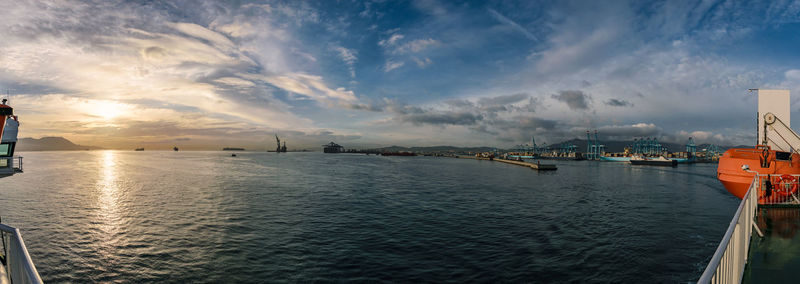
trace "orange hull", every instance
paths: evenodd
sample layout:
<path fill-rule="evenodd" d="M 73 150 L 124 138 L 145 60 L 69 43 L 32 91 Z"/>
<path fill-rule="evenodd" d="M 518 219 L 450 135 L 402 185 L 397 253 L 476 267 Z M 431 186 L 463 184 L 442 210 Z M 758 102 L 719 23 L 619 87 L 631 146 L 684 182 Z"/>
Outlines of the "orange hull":
<path fill-rule="evenodd" d="M 800 155 L 792 153 L 789 157 L 781 157 L 786 159 L 776 159 L 776 153 L 782 153 L 767 148 L 768 155 L 766 155 L 766 167 L 762 167 L 764 159 L 764 150 L 755 148 L 733 148 L 726 151 L 720 159 L 717 172 L 717 176 L 728 192 L 741 199 L 746 194 L 756 172 L 760 174 L 800 174 Z M 742 169 L 742 165 L 746 165 L 750 168 L 749 172 Z"/>

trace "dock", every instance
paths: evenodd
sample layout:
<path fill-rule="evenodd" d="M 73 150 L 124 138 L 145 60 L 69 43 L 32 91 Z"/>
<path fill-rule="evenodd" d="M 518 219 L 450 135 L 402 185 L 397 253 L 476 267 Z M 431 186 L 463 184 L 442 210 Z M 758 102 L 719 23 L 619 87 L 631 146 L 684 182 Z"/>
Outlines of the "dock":
<path fill-rule="evenodd" d="M 557 168 L 555 164 L 542 164 L 538 161 L 535 163 L 526 162 L 522 161 L 509 160 L 496 158 L 494 161 L 502 162 L 505 163 L 512 164 L 529 167 L 535 170 L 557 170 Z"/>
<path fill-rule="evenodd" d="M 494 161 L 511 164 L 528 167 L 535 170 L 557 170 L 557 166 L 554 164 L 541 164 L 538 160 L 536 163 L 524 162 L 525 161 L 508 160 L 499 158 L 495 158 L 491 159 L 482 157 L 468 156 L 460 155 L 455 158 L 462 158 L 482 160 L 487 160 Z"/>

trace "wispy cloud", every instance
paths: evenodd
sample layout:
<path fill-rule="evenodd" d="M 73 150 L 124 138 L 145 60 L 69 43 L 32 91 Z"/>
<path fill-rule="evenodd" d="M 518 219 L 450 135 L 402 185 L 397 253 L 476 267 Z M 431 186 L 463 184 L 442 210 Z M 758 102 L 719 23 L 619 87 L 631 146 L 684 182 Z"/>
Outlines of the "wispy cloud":
<path fill-rule="evenodd" d="M 341 60 L 345 62 L 348 66 L 350 73 L 351 78 L 356 78 L 355 70 L 354 66 L 357 60 L 357 51 L 339 46 L 334 46 L 333 49 L 338 53 Z"/>
<path fill-rule="evenodd" d="M 393 33 L 395 34 L 391 34 L 389 38 L 381 40 L 378 43 L 379 46 L 386 47 L 392 46 L 396 45 L 398 41 L 402 40 L 404 37 L 404 35 L 397 33 Z"/>
<path fill-rule="evenodd" d="M 538 41 L 538 38 L 532 33 L 514 21 L 504 16 L 495 10 L 490 8 L 486 8 L 490 15 L 498 21 L 508 26 L 515 31 L 519 32 L 527 38 L 531 40 Z"/>
<path fill-rule="evenodd" d="M 424 68 L 432 64 L 434 62 L 429 58 L 422 58 L 422 59 L 414 57 L 413 59 L 416 64 L 421 68 Z"/>
<path fill-rule="evenodd" d="M 405 64 L 404 62 L 392 61 L 387 61 L 384 66 L 383 70 L 385 71 L 383 72 L 389 72 L 393 70 L 401 67 Z"/>

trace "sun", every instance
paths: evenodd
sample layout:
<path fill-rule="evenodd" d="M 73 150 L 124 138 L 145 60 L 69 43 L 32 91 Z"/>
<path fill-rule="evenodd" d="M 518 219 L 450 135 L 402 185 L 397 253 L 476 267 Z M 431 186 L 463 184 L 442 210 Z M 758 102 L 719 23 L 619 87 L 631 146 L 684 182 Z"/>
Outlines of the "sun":
<path fill-rule="evenodd" d="M 110 101 L 95 101 L 92 105 L 89 111 L 92 115 L 102 118 L 105 120 L 111 120 L 125 114 L 129 108 L 127 105 L 116 102 Z"/>

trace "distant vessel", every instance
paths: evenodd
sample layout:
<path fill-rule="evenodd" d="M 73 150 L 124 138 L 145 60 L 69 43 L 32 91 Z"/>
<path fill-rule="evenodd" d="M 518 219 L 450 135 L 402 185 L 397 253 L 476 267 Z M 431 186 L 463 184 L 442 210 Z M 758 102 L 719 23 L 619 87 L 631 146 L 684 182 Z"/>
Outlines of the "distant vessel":
<path fill-rule="evenodd" d="M 276 151 L 277 153 L 286 152 L 287 152 L 286 142 L 284 140 L 283 146 L 281 146 L 281 142 L 278 136 L 276 134 L 275 137 L 277 142 L 277 146 Z"/>
<path fill-rule="evenodd" d="M 174 151 L 179 151 L 179 148 L 175 146 L 173 148 Z"/>
<path fill-rule="evenodd" d="M 245 149 L 243 148 L 230 147 L 226 147 L 221 150 L 226 151 L 245 151 Z"/>
<path fill-rule="evenodd" d="M 135 151 L 144 151 L 144 148 L 136 148 Z"/>
<path fill-rule="evenodd" d="M 678 161 L 673 159 L 669 159 L 662 156 L 655 158 L 650 158 L 642 156 L 635 156 L 629 159 L 632 165 L 639 165 L 660 166 L 664 166 L 677 167 Z"/>
<path fill-rule="evenodd" d="M 0 272 L 0 283 L 43 283 L 33 263 L 23 240 L 19 229 L 4 224 L 0 224 L 0 235 L 2 238 L 4 257 L 0 259 Z M 15 168 L 14 163 L 14 150 L 17 139 L 18 128 L 19 124 L 17 116 L 13 115 L 13 109 L 5 103 L 8 101 L 4 98 L 0 104 L 0 178 L 7 177 L 22 172 L 22 157 L 16 157 L 19 163 Z"/>
<path fill-rule="evenodd" d="M 545 153 L 538 156 L 539 159 L 560 160 L 571 160 L 576 161 L 585 160 L 585 158 L 582 153 L 577 152 L 573 152 L 571 153 Z"/>
<path fill-rule="evenodd" d="M 340 145 L 333 142 L 327 143 L 329 144 L 323 145 L 324 154 L 325 153 L 340 153 L 344 151 L 344 147 Z"/>
<path fill-rule="evenodd" d="M 601 155 L 600 160 L 604 161 L 619 162 L 628 162 L 631 160 L 632 156 L 613 157 L 602 156 Z"/>

